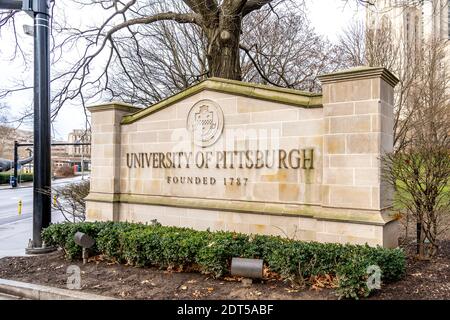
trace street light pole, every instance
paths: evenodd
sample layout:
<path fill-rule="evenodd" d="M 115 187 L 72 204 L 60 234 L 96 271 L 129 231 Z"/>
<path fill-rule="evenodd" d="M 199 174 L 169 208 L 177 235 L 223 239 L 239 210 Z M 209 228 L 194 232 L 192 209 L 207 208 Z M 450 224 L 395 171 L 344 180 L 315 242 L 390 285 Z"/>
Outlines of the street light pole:
<path fill-rule="evenodd" d="M 34 167 L 33 200 L 33 238 L 31 246 L 28 250 L 31 254 L 43 247 L 41 233 L 44 228 L 48 227 L 51 221 L 51 197 L 49 191 L 51 187 L 51 142 L 50 119 L 50 96 L 49 43 L 49 2 L 46 0 L 33 0 L 34 26 L 34 136 Z"/>
<path fill-rule="evenodd" d="M 27 253 L 42 253 L 50 250 L 47 248 L 43 248 L 41 233 L 43 228 L 49 226 L 51 219 L 51 199 L 49 191 L 51 187 L 51 171 L 50 173 L 51 157 L 50 104 L 49 36 L 49 11 L 50 5 L 49 0 L 0 0 L 0 9 L 17 10 L 23 10 L 32 15 L 34 19 L 34 172 L 33 195 L 33 239 L 26 250 Z"/>
<path fill-rule="evenodd" d="M 18 153 L 18 142 L 16 141 L 14 141 L 14 161 L 13 176 L 12 187 L 15 188 L 18 186 L 18 162 L 19 158 Z"/>

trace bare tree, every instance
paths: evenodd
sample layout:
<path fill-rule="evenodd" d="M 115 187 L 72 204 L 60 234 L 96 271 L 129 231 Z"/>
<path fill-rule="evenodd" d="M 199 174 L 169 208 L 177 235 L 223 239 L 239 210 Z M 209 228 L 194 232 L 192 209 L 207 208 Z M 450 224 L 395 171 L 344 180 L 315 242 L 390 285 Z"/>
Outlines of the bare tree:
<path fill-rule="evenodd" d="M 400 82 L 395 89 L 394 102 L 394 153 L 387 155 L 384 159 L 383 177 L 396 189 L 396 203 L 405 217 L 404 221 L 407 238 L 410 222 L 416 222 L 418 251 L 419 256 L 433 255 L 437 251 L 439 235 L 447 228 L 450 195 L 448 189 L 450 165 L 449 161 L 448 126 L 448 84 L 449 76 L 444 57 L 446 44 L 437 36 L 428 40 L 418 36 L 415 27 L 414 38 L 408 38 L 408 34 L 394 30 L 387 19 L 383 19 L 375 28 L 362 24 L 353 25 L 341 36 L 339 45 L 345 62 L 348 66 L 368 65 L 386 67 L 399 77 Z M 421 4 L 409 2 L 407 6 L 403 3 L 398 3 L 407 11 Z M 432 249 L 428 252 L 424 251 L 425 242 L 429 242 Z"/>
<path fill-rule="evenodd" d="M 5 105 L 7 104 L 0 103 L 0 158 L 6 156 L 4 155 L 5 149 L 5 145 L 9 142 L 10 142 L 13 131 L 13 128 L 9 125 L 8 120 L 7 114 L 9 110 L 9 106 Z"/>
<path fill-rule="evenodd" d="M 242 40 L 250 30 L 246 25 L 250 16 L 262 10 L 276 14 L 279 5 L 283 4 L 291 11 L 302 10 L 304 0 L 176 0 L 172 1 L 152 0 L 72 0 L 70 4 L 77 4 L 81 9 L 98 12 L 99 22 L 86 26 L 70 25 L 60 3 L 52 1 L 52 66 L 52 94 L 53 120 L 57 115 L 60 107 L 69 101 L 78 100 L 84 106 L 87 100 L 114 99 L 120 94 L 111 89 L 121 84 L 129 102 L 147 103 L 182 89 L 200 79 L 213 76 L 233 79 L 260 80 L 265 83 L 311 90 L 316 89 L 315 73 L 334 68 L 333 59 L 327 59 L 336 52 L 325 42 L 321 42 L 319 38 L 309 37 L 290 39 L 285 35 L 277 38 L 277 34 L 271 34 L 271 41 L 291 41 L 290 48 L 283 48 L 278 42 L 280 53 L 289 55 L 284 60 L 277 57 L 271 57 L 252 41 L 242 48 Z M 170 79 L 169 84 L 156 84 L 137 74 L 133 68 L 148 62 L 153 57 L 151 65 L 140 69 L 144 73 L 156 73 L 160 79 Z M 8 25 L 16 35 L 18 11 L 0 13 L 0 29 Z M 305 21 L 283 20 L 278 27 L 303 28 L 307 36 L 311 31 L 304 27 Z M 191 64 L 180 67 L 176 60 L 180 50 L 194 58 Z M 312 44 L 319 52 L 314 55 L 304 49 L 291 47 L 296 40 L 306 45 Z M 24 84 L 18 87 L 0 90 L 0 98 L 9 94 L 31 88 Z M 15 42 L 14 58 L 26 56 L 20 45 L 20 41 Z M 80 53 L 76 59 L 65 61 L 68 50 L 71 54 Z M 253 58 L 259 65 L 260 69 L 248 69 Z M 297 63 L 303 64 L 306 68 L 297 74 Z M 365 0 L 335 0 L 344 2 L 349 1 L 367 4 Z M 152 68 L 165 62 L 166 69 Z M 162 35 L 171 41 L 162 43 Z M 241 48 L 246 52 L 246 58 L 242 58 Z M 272 73 L 274 67 L 285 68 Z M 291 79 L 287 79 L 287 72 L 291 72 Z M 170 46 L 157 48 L 157 44 Z M 192 44 L 184 47 L 185 41 Z M 116 75 L 123 75 L 126 81 Z"/>
<path fill-rule="evenodd" d="M 240 47 L 245 53 L 242 58 L 243 72 L 243 78 L 247 81 L 317 92 L 321 89 L 317 79 L 317 75 L 335 71 L 343 66 L 338 56 L 338 49 L 324 38 L 318 35 L 310 25 L 307 16 L 301 11 L 280 10 L 275 14 L 270 14 L 261 10 L 247 18 Z"/>
<path fill-rule="evenodd" d="M 9 108 L 6 104 L 2 103 L 0 103 L 0 125 L 2 125 L 6 123 L 7 119 L 7 112 L 9 109 Z"/>
<path fill-rule="evenodd" d="M 74 61 L 61 72 L 54 74 L 53 80 L 58 82 L 54 85 L 58 92 L 52 98 L 53 102 L 61 105 L 66 101 L 79 97 L 83 103 L 87 97 L 95 97 L 100 94 L 103 88 L 107 88 L 110 77 L 110 66 L 115 63 L 122 67 L 122 71 L 127 74 L 121 48 L 134 42 L 135 51 L 139 52 L 141 48 L 140 42 L 147 36 L 143 31 L 147 26 L 171 21 L 181 24 L 193 25 L 201 31 L 206 43 L 206 56 L 208 76 L 212 76 L 240 80 L 241 74 L 239 47 L 242 29 L 242 21 L 249 14 L 260 9 L 265 6 L 274 6 L 281 0 L 181 0 L 173 1 L 149 0 L 145 1 L 131 0 L 127 1 L 95 0 L 80 0 L 80 5 L 96 10 L 103 9 L 104 21 L 99 25 L 83 29 L 69 26 L 63 17 L 56 17 L 52 22 L 52 26 L 55 33 L 65 35 L 59 40 L 56 36 L 53 51 L 57 56 L 53 59 L 60 59 L 61 53 L 68 48 L 83 48 L 81 57 Z M 14 19 L 16 12 L 11 12 L 1 15 L 0 20 L 0 26 L 10 23 L 15 29 Z M 101 63 L 103 67 L 101 72 L 94 72 L 95 63 Z M 21 47 L 17 42 L 18 52 Z"/>
<path fill-rule="evenodd" d="M 417 78 L 423 69 L 417 59 L 420 59 L 421 53 L 415 44 L 408 42 L 401 36 L 395 35 L 392 27 L 388 24 L 382 24 L 376 29 L 367 28 L 365 24 L 361 22 L 356 22 L 348 27 L 339 39 L 339 46 L 343 63 L 348 67 L 360 66 L 362 65 L 386 68 L 395 74 L 399 79 L 399 84 L 395 87 L 394 102 L 394 144 L 396 152 L 399 152 L 408 146 L 410 136 L 409 131 L 412 127 L 410 121 L 416 104 L 411 103 L 413 93 L 420 85 Z"/>
<path fill-rule="evenodd" d="M 450 141 L 449 130 L 450 126 L 448 90 L 449 78 L 447 72 L 443 66 L 446 48 L 445 43 L 433 40 L 424 48 L 424 53 L 420 62 L 422 71 L 417 82 L 420 84 L 411 95 L 410 103 L 417 104 L 410 118 L 410 124 L 412 128 L 409 133 L 411 142 L 401 153 L 388 154 L 384 159 L 384 179 L 397 188 L 396 202 L 407 209 L 406 214 L 417 223 L 417 252 L 420 258 L 432 257 L 437 251 L 439 247 L 439 236 L 448 229 L 449 224 L 450 200 Z M 428 241 L 431 248 L 428 252 L 424 249 Z"/>
<path fill-rule="evenodd" d="M 247 81 L 311 91 L 319 91 L 320 87 L 316 77 L 320 74 L 334 71 L 342 66 L 341 59 L 338 59 L 336 47 L 315 33 L 311 27 L 304 12 L 300 11 L 290 11 L 285 8 L 277 8 L 276 14 L 268 7 L 246 17 L 240 45 L 241 53 L 242 79 Z M 123 61 L 128 73 L 118 72 L 112 74 L 109 89 L 112 96 L 116 99 L 145 106 L 182 90 L 207 77 L 207 43 L 200 29 L 193 26 L 167 22 L 163 24 L 151 24 L 142 32 L 149 35 L 139 43 L 140 51 L 134 43 L 123 48 Z"/>
<path fill-rule="evenodd" d="M 127 72 L 122 72 L 120 65 L 112 68 L 118 72 L 112 73 L 108 89 L 112 99 L 139 105 L 147 106 L 176 93 L 207 77 L 208 70 L 206 54 L 208 46 L 200 28 L 192 25 L 180 24 L 172 22 L 147 25 L 141 32 L 147 35 L 138 44 L 133 42 L 120 44 L 123 64 Z"/>
<path fill-rule="evenodd" d="M 73 222 L 73 223 L 85 221 L 86 217 L 85 212 L 85 199 L 88 195 L 90 190 L 90 181 L 88 180 L 69 184 L 59 188 L 53 188 L 49 191 L 40 191 L 43 193 L 48 194 L 53 197 L 52 206 L 54 209 L 59 211 L 67 222 Z"/>

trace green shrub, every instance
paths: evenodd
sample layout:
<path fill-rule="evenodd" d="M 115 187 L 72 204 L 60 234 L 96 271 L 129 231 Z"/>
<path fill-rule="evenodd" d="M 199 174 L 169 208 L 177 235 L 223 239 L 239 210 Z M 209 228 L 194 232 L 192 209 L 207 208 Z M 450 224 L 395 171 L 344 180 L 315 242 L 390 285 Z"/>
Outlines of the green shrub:
<path fill-rule="evenodd" d="M 43 240 L 50 245 L 56 245 L 63 248 L 69 259 L 81 258 L 81 248 L 74 243 L 73 236 L 78 230 L 96 238 L 96 243 L 92 250 L 96 253 L 103 254 L 113 260 L 139 266 L 180 267 L 189 267 L 218 277 L 228 274 L 232 257 L 257 258 L 263 259 L 270 270 L 280 274 L 284 279 L 306 283 L 312 276 L 331 275 L 338 278 L 337 294 L 342 298 L 355 298 L 368 296 L 371 291 L 366 282 L 368 278 L 367 267 L 374 265 L 381 269 L 381 281 L 386 282 L 400 280 L 405 275 L 405 253 L 400 249 L 387 249 L 378 247 L 295 241 L 273 236 L 249 235 L 230 232 L 220 232 L 198 231 L 184 228 L 166 227 L 159 224 L 148 225 L 124 222 L 86 222 L 82 223 L 67 223 L 51 225 L 43 231 Z"/>
<path fill-rule="evenodd" d="M 33 180 L 33 174 L 31 173 L 22 173 L 24 174 L 20 174 L 18 178 L 19 178 L 19 183 L 26 182 L 34 181 Z"/>
<path fill-rule="evenodd" d="M 6 172 L 1 172 L 0 175 L 0 184 L 9 184 L 10 182 L 10 176 L 12 174 L 8 172 L 4 173 Z"/>
<path fill-rule="evenodd" d="M 61 247 L 64 251 L 67 257 L 71 259 L 80 258 L 82 253 L 82 248 L 74 242 L 74 236 L 77 231 L 82 232 L 96 239 L 96 244 L 90 249 L 95 253 L 99 253 L 97 240 L 99 232 L 105 227 L 105 222 L 85 222 L 83 223 L 68 223 L 54 224 L 44 230 L 42 236 L 43 241 L 45 241 L 46 245 L 52 245 Z"/>
<path fill-rule="evenodd" d="M 9 184 L 10 182 L 10 176 L 12 175 L 12 171 L 8 172 L 0 172 L 0 184 Z M 33 181 L 33 174 L 31 174 L 23 173 L 23 174 L 18 175 L 19 183 Z"/>
<path fill-rule="evenodd" d="M 110 258 L 115 260 L 119 262 L 123 262 L 125 260 L 120 236 L 121 235 L 129 231 L 143 229 L 147 226 L 143 224 L 129 223 L 125 222 L 123 223 L 105 222 L 102 227 L 97 236 L 96 241 L 97 247 L 100 252 L 106 255 Z"/>
<path fill-rule="evenodd" d="M 370 294 L 370 290 L 367 285 L 368 274 L 367 273 L 367 267 L 371 265 L 369 261 L 367 261 L 366 256 L 353 255 L 355 256 L 350 256 L 348 260 L 337 266 L 337 274 L 339 286 L 337 289 L 338 296 L 342 298 L 357 299 L 360 297 L 366 297 Z"/>

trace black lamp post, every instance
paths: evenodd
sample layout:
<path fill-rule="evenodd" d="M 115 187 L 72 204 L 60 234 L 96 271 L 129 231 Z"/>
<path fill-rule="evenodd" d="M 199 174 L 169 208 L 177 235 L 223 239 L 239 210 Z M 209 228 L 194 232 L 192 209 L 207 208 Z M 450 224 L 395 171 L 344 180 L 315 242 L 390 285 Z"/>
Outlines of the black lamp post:
<path fill-rule="evenodd" d="M 49 191 L 51 187 L 51 172 L 50 168 L 51 162 L 50 106 L 50 82 L 49 59 L 49 10 L 50 4 L 48 0 L 0 0 L 0 9 L 21 10 L 25 11 L 34 17 L 34 22 L 34 172 L 33 195 L 33 239 L 26 251 L 28 253 L 34 253 L 47 252 L 49 248 L 43 248 L 42 243 L 41 231 L 50 224 L 51 218 L 51 197 Z"/>

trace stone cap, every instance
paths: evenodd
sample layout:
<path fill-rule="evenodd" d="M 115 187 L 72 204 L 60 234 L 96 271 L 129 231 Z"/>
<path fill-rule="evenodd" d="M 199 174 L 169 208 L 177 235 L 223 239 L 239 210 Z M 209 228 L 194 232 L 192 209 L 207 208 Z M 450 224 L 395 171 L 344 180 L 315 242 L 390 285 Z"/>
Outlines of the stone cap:
<path fill-rule="evenodd" d="M 393 87 L 395 87 L 399 81 L 397 77 L 385 68 L 379 67 L 373 67 L 362 66 L 320 76 L 318 78 L 322 83 L 322 84 L 339 82 L 360 79 L 365 79 L 380 78 L 382 79 Z"/>
<path fill-rule="evenodd" d="M 360 209 L 356 208 L 352 209 L 326 207 L 319 205 L 284 203 L 269 203 L 254 201 L 236 200 L 232 201 L 225 199 L 222 200 L 205 198 L 204 199 L 172 196 L 145 195 L 120 193 L 110 194 L 91 192 L 85 199 L 85 201 L 111 203 L 122 203 L 171 207 L 228 212 L 237 212 L 258 214 L 280 216 L 293 216 L 313 218 L 320 220 L 374 225 L 378 225 L 382 226 L 395 219 L 389 208 L 385 209 L 381 211 L 369 209 Z"/>
<path fill-rule="evenodd" d="M 282 88 L 233 80 L 218 78 L 209 78 L 196 84 L 147 108 L 141 110 L 136 113 L 124 117 L 121 124 L 130 124 L 153 113 L 161 110 L 186 98 L 205 90 L 213 91 L 269 101 L 277 102 L 305 108 L 322 107 L 322 94 L 318 93 L 313 93 L 292 89 Z"/>
<path fill-rule="evenodd" d="M 133 106 L 133 105 L 122 102 L 116 101 L 110 101 L 112 102 L 107 102 L 95 105 L 87 106 L 87 108 L 91 113 L 100 111 L 111 110 L 118 110 L 125 111 L 131 113 L 138 112 L 136 111 L 142 110 L 142 108 Z"/>

